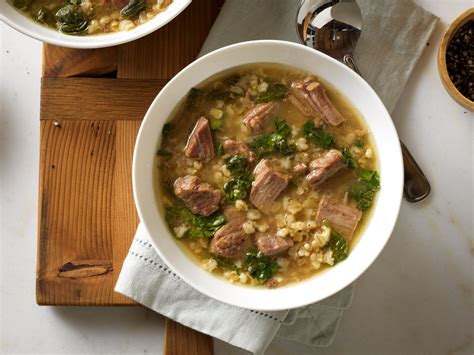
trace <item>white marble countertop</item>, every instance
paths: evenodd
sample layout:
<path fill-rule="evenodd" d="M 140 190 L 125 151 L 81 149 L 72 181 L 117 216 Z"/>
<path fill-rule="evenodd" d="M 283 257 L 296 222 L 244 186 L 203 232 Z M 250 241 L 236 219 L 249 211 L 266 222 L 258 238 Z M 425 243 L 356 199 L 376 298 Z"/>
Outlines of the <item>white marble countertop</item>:
<path fill-rule="evenodd" d="M 473 156 L 474 150 L 473 129 L 474 115 L 453 102 L 442 87 L 436 68 L 437 45 L 446 26 L 455 16 L 473 4 L 470 0 L 419 0 L 420 4 L 443 19 L 419 63 L 393 115 L 399 133 L 430 179 L 433 191 L 428 200 L 414 206 L 403 202 L 399 219 L 390 242 L 375 263 L 358 281 L 352 307 L 344 314 L 337 337 L 331 347 L 316 351 L 294 344 L 274 341 L 267 354 L 474 354 L 474 346 L 473 197 Z M 39 96 L 41 65 L 41 43 L 19 34 L 0 22 L 0 145 L 1 271 L 1 353 L 162 353 L 164 321 L 161 316 L 142 308 L 38 307 L 35 302 L 35 284 L 39 147 Z M 216 340 L 216 354 L 244 354 L 239 350 Z"/>

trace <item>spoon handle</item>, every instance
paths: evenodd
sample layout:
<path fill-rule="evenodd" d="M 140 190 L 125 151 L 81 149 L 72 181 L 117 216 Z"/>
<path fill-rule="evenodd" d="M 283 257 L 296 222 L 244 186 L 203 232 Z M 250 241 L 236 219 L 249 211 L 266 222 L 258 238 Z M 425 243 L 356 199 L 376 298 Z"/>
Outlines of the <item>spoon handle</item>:
<path fill-rule="evenodd" d="M 404 195 L 406 200 L 411 203 L 419 202 L 427 197 L 431 190 L 430 184 L 423 172 L 403 142 L 400 141 L 403 156 L 404 170 Z M 360 75 L 362 76 L 351 54 L 346 54 L 343 58 L 343 63 Z"/>

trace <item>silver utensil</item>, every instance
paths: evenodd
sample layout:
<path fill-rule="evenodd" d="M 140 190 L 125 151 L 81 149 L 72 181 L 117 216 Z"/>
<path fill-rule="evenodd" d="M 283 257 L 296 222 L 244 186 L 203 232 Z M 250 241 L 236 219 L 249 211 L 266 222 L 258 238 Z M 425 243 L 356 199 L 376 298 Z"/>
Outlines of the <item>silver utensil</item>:
<path fill-rule="evenodd" d="M 359 6 L 354 0 L 302 0 L 297 12 L 296 29 L 301 40 L 306 45 L 329 55 L 341 61 L 356 72 L 362 76 L 352 55 L 362 29 L 362 18 Z M 431 188 L 426 177 L 404 143 L 400 141 L 403 155 L 404 167 L 404 196 L 407 201 L 413 203 L 423 200 L 429 195 Z"/>

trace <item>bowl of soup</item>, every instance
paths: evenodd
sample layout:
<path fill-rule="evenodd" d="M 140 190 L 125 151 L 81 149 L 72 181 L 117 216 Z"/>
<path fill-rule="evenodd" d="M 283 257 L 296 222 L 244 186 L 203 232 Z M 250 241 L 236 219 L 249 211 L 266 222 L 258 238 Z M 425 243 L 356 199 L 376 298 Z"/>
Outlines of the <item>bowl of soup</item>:
<path fill-rule="evenodd" d="M 17 30 L 33 38 L 55 45 L 73 48 L 97 48 L 113 46 L 135 40 L 144 36 L 165 25 L 179 14 L 190 4 L 191 0 L 46 0 L 7 0 L 0 2 L 0 19 Z"/>
<path fill-rule="evenodd" d="M 261 310 L 291 309 L 319 301 L 339 291 L 357 279 L 374 261 L 388 241 L 397 218 L 402 196 L 403 168 L 399 141 L 389 114 L 376 94 L 364 80 L 336 60 L 304 46 L 288 42 L 267 40 L 240 43 L 220 49 L 200 58 L 184 69 L 165 86 L 150 106 L 138 134 L 133 161 L 133 187 L 137 210 L 158 254 L 177 275 L 197 290 L 217 300 L 240 307 Z"/>

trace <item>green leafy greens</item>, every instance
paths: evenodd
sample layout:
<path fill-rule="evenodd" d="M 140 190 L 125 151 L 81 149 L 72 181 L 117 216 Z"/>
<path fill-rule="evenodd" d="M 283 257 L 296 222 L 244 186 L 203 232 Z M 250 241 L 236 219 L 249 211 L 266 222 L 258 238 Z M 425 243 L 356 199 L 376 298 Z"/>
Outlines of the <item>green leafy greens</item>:
<path fill-rule="evenodd" d="M 360 148 L 362 148 L 364 146 L 364 142 L 363 141 L 359 139 L 355 139 L 353 143 L 352 144 L 357 147 Z"/>
<path fill-rule="evenodd" d="M 264 103 L 272 101 L 280 101 L 284 99 L 288 96 L 288 89 L 286 85 L 280 84 L 269 84 L 267 91 L 258 95 L 256 99 L 256 103 Z"/>
<path fill-rule="evenodd" d="M 169 122 L 167 123 L 165 123 L 162 129 L 162 136 L 163 138 L 167 138 L 169 136 L 173 129 L 173 124 Z"/>
<path fill-rule="evenodd" d="M 251 185 L 254 178 L 252 174 L 246 172 L 228 181 L 224 185 L 224 194 L 226 201 L 233 202 L 237 200 L 242 200 L 246 198 L 251 188 Z"/>
<path fill-rule="evenodd" d="M 183 236 L 190 238 L 203 238 L 210 239 L 225 223 L 225 219 L 223 214 L 217 212 L 207 217 L 194 215 L 192 212 L 185 207 L 181 206 L 176 206 L 172 207 L 166 208 L 165 218 L 170 225 L 175 226 L 185 224 L 188 228 Z"/>
<path fill-rule="evenodd" d="M 225 163 L 228 169 L 234 174 L 241 174 L 246 172 L 249 166 L 249 164 L 248 160 L 244 157 L 240 155 L 233 155 L 233 156 L 225 160 Z"/>
<path fill-rule="evenodd" d="M 89 23 L 87 16 L 76 6 L 72 5 L 66 5 L 58 10 L 55 16 L 56 19 L 59 24 L 59 30 L 64 33 L 69 34 L 80 34 L 86 31 Z"/>
<path fill-rule="evenodd" d="M 288 144 L 288 140 L 287 140 L 291 133 L 291 130 L 285 120 L 278 120 L 278 119 L 274 122 L 276 131 L 274 133 L 263 135 L 258 137 L 250 144 L 250 148 L 254 150 L 259 157 L 262 157 L 274 153 L 279 153 L 285 155 L 290 155 L 296 152 L 296 148 L 294 144 Z"/>
<path fill-rule="evenodd" d="M 380 180 L 378 172 L 370 170 L 359 169 L 356 172 L 358 179 L 355 183 L 350 186 L 348 192 L 350 197 L 357 201 L 357 209 L 364 211 L 368 209 L 372 205 L 375 194 L 380 188 Z"/>
<path fill-rule="evenodd" d="M 322 129 L 315 126 L 314 122 L 309 120 L 304 123 L 303 128 L 303 133 L 306 139 L 311 142 L 317 146 L 328 149 L 334 147 L 336 144 L 334 137 Z"/>
<path fill-rule="evenodd" d="M 41 23 L 51 26 L 55 24 L 55 19 L 53 14 L 47 7 L 43 7 L 39 9 L 36 16 L 36 20 Z"/>
<path fill-rule="evenodd" d="M 201 93 L 201 90 L 197 88 L 191 88 L 188 94 L 186 99 L 185 108 L 188 109 L 192 108 L 195 106 L 198 99 Z"/>
<path fill-rule="evenodd" d="M 343 235 L 332 228 L 328 220 L 325 219 L 323 222 L 327 227 L 331 229 L 330 239 L 328 243 L 329 248 L 332 250 L 334 262 L 334 265 L 346 259 L 348 255 L 349 249 L 348 244 L 346 240 Z"/>
<path fill-rule="evenodd" d="M 349 148 L 345 147 L 341 149 L 341 152 L 343 156 L 343 162 L 347 167 L 354 168 L 358 168 L 358 164 L 351 154 Z"/>
<path fill-rule="evenodd" d="M 254 245 L 247 251 L 243 265 L 244 270 L 248 272 L 252 277 L 256 279 L 260 282 L 265 282 L 278 272 L 279 266 L 275 261 L 268 257 L 263 255 Z"/>
<path fill-rule="evenodd" d="M 120 12 L 121 17 L 126 18 L 130 18 L 137 17 L 140 12 L 144 10 L 145 10 L 146 6 L 147 5 L 146 0 L 130 0 L 128 4 L 124 7 L 122 9 Z"/>

